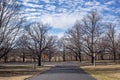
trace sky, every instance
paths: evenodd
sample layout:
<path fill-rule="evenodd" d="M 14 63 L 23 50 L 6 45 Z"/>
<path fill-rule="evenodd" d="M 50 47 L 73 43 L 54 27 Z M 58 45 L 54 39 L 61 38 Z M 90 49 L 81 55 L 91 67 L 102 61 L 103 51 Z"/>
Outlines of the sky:
<path fill-rule="evenodd" d="M 98 14 L 99 12 L 102 17 L 103 15 L 103 20 L 106 21 L 110 22 L 117 23 L 120 17 L 120 0 L 18 0 L 19 3 L 22 3 L 22 7 L 20 12 L 28 22 L 42 22 L 44 24 L 49 24 L 52 28 L 50 32 L 51 35 L 57 35 L 59 38 L 63 36 L 65 31 L 69 28 L 72 27 L 77 20 L 81 20 L 84 16 L 94 10 L 97 10 Z"/>

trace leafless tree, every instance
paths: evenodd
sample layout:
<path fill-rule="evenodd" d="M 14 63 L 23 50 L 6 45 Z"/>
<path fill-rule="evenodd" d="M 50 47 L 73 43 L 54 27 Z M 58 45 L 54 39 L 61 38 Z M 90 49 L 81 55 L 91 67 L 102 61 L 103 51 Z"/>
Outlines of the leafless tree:
<path fill-rule="evenodd" d="M 84 41 L 83 44 L 84 44 L 83 47 L 83 51 L 88 55 L 91 57 L 91 61 L 93 64 L 95 56 L 93 55 L 95 55 L 97 51 L 96 44 L 99 39 L 100 35 L 101 37 L 102 31 L 102 27 L 100 21 L 101 21 L 101 17 L 98 13 L 93 11 L 94 12 L 92 12 L 86 16 L 85 17 L 83 20 L 83 28 L 82 28 L 84 33 L 83 40 Z"/>
<path fill-rule="evenodd" d="M 119 34 L 117 42 L 117 49 L 116 47 L 117 51 L 117 55 L 119 60 L 120 60 L 120 34 Z"/>
<path fill-rule="evenodd" d="M 66 61 L 66 57 L 65 46 L 65 37 L 61 37 L 57 42 L 57 47 L 58 45 L 59 51 L 58 52 L 62 54 L 63 61 Z"/>
<path fill-rule="evenodd" d="M 82 50 L 81 52 L 82 42 L 82 31 L 81 26 L 79 22 L 76 22 L 74 26 L 70 29 L 68 30 L 66 36 L 67 36 L 66 39 L 68 41 L 67 45 L 65 45 L 67 49 L 68 49 L 74 53 L 75 53 L 75 54 L 79 59 L 81 63 L 81 54 Z"/>
<path fill-rule="evenodd" d="M 46 54 L 48 57 L 49 62 L 51 62 L 52 57 L 55 57 L 55 53 L 56 55 L 58 51 L 57 52 L 57 48 L 58 47 L 54 46 L 52 47 L 51 47 L 46 50 Z"/>
<path fill-rule="evenodd" d="M 19 29 L 21 23 L 20 16 L 18 16 L 18 13 L 20 5 L 14 0 L 0 0 L 0 58 L 4 57 L 4 55 L 6 59 L 7 57 L 7 53 L 12 50 L 15 45 L 15 41 L 17 37 Z"/>
<path fill-rule="evenodd" d="M 18 43 L 16 43 L 17 47 L 16 48 L 18 49 L 20 53 L 22 53 L 23 62 L 25 62 L 25 58 L 28 56 L 26 55 L 31 53 L 30 52 L 32 53 L 31 56 L 34 52 L 30 51 L 27 46 L 28 46 L 28 41 L 27 43 L 28 39 L 28 38 L 26 34 L 25 33 L 21 36 L 20 36 L 16 42 Z"/>
<path fill-rule="evenodd" d="M 112 52 L 113 56 L 114 63 L 116 60 L 116 54 L 117 44 L 116 40 L 117 42 L 116 38 L 116 34 L 115 31 L 116 33 L 115 26 L 113 23 L 108 23 L 107 27 L 108 29 L 107 34 L 109 42 L 108 45 L 109 43 L 109 51 Z"/>
<path fill-rule="evenodd" d="M 52 57 L 54 57 L 58 50 L 57 49 L 57 41 L 58 37 L 56 36 L 52 36 L 50 37 L 54 40 L 53 45 L 45 50 L 46 57 L 47 57 L 49 62 L 51 62 Z"/>
<path fill-rule="evenodd" d="M 28 35 L 29 37 L 28 42 L 29 46 L 28 47 L 29 49 L 34 51 L 35 55 L 37 55 L 38 59 L 38 66 L 41 66 L 41 61 L 43 52 L 47 49 L 48 49 L 54 45 L 55 41 L 53 37 L 49 36 L 47 36 L 47 32 L 49 29 L 50 28 L 45 25 L 37 23 L 34 23 L 30 25 L 28 31 Z"/>
<path fill-rule="evenodd" d="M 108 46 L 109 48 L 108 42 L 109 44 L 109 41 L 106 35 L 103 36 L 98 40 L 96 44 L 97 52 L 96 52 L 99 57 L 100 55 L 100 59 L 102 60 L 106 59 L 104 57 L 105 54 L 109 53 Z"/>

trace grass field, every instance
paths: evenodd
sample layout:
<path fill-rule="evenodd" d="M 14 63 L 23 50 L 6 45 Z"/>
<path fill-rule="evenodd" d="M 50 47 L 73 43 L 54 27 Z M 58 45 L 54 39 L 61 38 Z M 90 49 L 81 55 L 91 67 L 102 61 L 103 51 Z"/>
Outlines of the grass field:
<path fill-rule="evenodd" d="M 40 74 L 41 73 L 51 68 L 51 67 L 55 67 L 52 65 L 57 64 L 61 64 L 61 65 L 64 63 L 60 63 L 56 62 L 57 63 L 52 63 L 46 64 L 46 66 L 37 67 L 37 65 L 35 71 L 33 68 L 33 64 L 28 64 L 24 63 L 26 64 L 21 63 L 20 65 L 20 63 L 16 64 L 16 63 L 5 64 L 1 65 L 0 63 L 0 80 L 23 80 L 34 75 Z M 98 62 L 96 67 L 94 67 L 91 63 L 87 62 L 80 63 L 78 62 L 66 62 L 63 64 L 69 64 L 67 63 L 74 65 L 81 65 L 79 66 L 83 69 L 98 80 L 120 80 L 120 64 L 118 64 L 111 62 L 107 62 L 102 61 Z"/>
<path fill-rule="evenodd" d="M 0 80 L 23 80 L 34 75 L 39 74 L 51 68 L 51 66 L 46 66 L 36 67 L 34 70 L 33 65 L 14 65 L 10 64 L 12 65 L 5 65 L 1 66 L 0 64 Z"/>
<path fill-rule="evenodd" d="M 99 65 L 95 67 L 93 66 L 82 66 L 81 68 L 83 69 L 87 72 L 98 80 L 120 80 L 120 64 L 113 64 L 111 65 Z"/>

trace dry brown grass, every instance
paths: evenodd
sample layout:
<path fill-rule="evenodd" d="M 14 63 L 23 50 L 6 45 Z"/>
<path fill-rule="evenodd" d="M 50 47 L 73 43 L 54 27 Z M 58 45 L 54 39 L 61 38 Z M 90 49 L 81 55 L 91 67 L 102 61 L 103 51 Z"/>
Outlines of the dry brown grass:
<path fill-rule="evenodd" d="M 0 66 L 0 80 L 24 80 L 26 78 L 30 77 L 34 75 L 39 74 L 51 68 L 51 66 L 46 66 L 36 67 L 35 71 L 33 68 L 33 65 L 27 65 L 23 66 L 22 64 L 22 66 L 18 65 L 3 65 L 5 66 Z"/>
<path fill-rule="evenodd" d="M 98 80 L 120 80 L 120 64 L 115 64 L 111 65 L 99 65 L 95 67 L 93 66 L 83 66 L 80 68 L 82 68 L 87 72 L 97 79 Z"/>
<path fill-rule="evenodd" d="M 18 76 L 6 77 L 0 77 L 0 80 L 23 80 L 27 78 L 33 76 L 31 75 L 25 75 L 23 76 Z"/>

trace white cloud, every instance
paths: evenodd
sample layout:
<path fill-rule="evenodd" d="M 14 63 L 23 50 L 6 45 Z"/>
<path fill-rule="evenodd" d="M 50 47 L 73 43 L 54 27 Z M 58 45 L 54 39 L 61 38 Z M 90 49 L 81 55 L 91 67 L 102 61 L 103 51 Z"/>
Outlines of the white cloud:
<path fill-rule="evenodd" d="M 115 3 L 115 1 L 113 0 L 111 0 L 103 4 L 96 0 L 90 1 L 90 0 L 87 2 L 84 0 L 58 0 L 58 3 L 54 4 L 56 0 L 20 0 L 22 1 L 24 6 L 29 8 L 27 8 L 23 9 L 25 11 L 21 11 L 21 13 L 24 13 L 25 12 L 24 16 L 26 16 L 27 20 L 32 21 L 41 21 L 45 24 L 50 24 L 51 26 L 51 27 L 55 28 L 66 29 L 74 25 L 74 22 L 77 20 L 79 20 L 85 15 L 89 12 L 93 10 L 96 10 L 102 14 L 106 14 L 104 15 L 105 17 L 103 18 L 107 21 L 111 21 L 116 22 L 118 18 L 112 14 L 108 13 L 104 13 L 102 12 L 106 11 L 114 13 L 120 13 L 120 9 L 118 8 L 115 9 L 108 6 Z M 41 1 L 45 2 L 45 4 L 42 4 L 38 2 Z M 64 33 L 60 33 L 56 35 L 62 36 L 63 34 Z M 113 5 L 112 7 L 114 7 Z M 28 7 L 32 7 L 30 8 Z M 35 4 L 32 4 L 33 3 Z M 57 4 L 59 5 L 56 5 Z M 57 12 L 59 13 L 56 13 Z"/>
<path fill-rule="evenodd" d="M 23 5 L 27 7 L 38 8 L 40 8 L 44 6 L 42 5 L 34 4 L 26 2 L 23 2 Z"/>
<path fill-rule="evenodd" d="M 101 5 L 100 2 L 94 1 L 93 2 L 89 1 L 84 3 L 86 4 L 84 5 L 89 6 L 97 6 Z"/>
<path fill-rule="evenodd" d="M 85 5 L 88 6 L 93 6 L 93 3 L 91 2 L 86 2 Z"/>
<path fill-rule="evenodd" d="M 103 18 L 103 22 L 112 22 L 110 23 L 118 24 L 118 21 L 120 19 L 116 16 L 108 14 L 103 15 L 104 17 Z"/>
<path fill-rule="evenodd" d="M 50 36 L 57 36 L 59 39 L 64 36 L 64 32 L 59 32 L 61 33 L 49 33 Z"/>
<path fill-rule="evenodd" d="M 114 11 L 117 11 L 114 13 L 120 13 L 120 8 L 118 8 Z"/>
<path fill-rule="evenodd" d="M 31 12 L 32 10 L 32 12 L 37 10 L 33 8 L 29 9 L 31 8 L 28 8 L 23 11 L 27 12 Z"/>
<path fill-rule="evenodd" d="M 29 0 L 30 2 L 35 3 L 39 3 L 39 0 Z"/>
<path fill-rule="evenodd" d="M 73 13 L 71 14 L 65 13 L 63 14 L 46 14 L 41 16 L 41 20 L 45 25 L 47 23 L 51 25 L 52 27 L 57 28 L 65 29 L 70 27 L 74 25 L 75 21 L 83 17 L 80 16 L 83 16 L 84 13 L 80 15 L 79 13 Z"/>
<path fill-rule="evenodd" d="M 64 8 L 60 8 L 56 10 L 59 12 L 60 12 L 64 13 L 67 12 L 67 9 Z"/>
<path fill-rule="evenodd" d="M 32 12 L 28 14 L 23 14 L 23 16 L 30 17 L 36 17 L 36 19 L 39 15 L 40 18 L 40 13 L 36 12 L 33 12 L 32 14 Z"/>
<path fill-rule="evenodd" d="M 48 5 L 50 4 L 46 5 L 46 10 L 55 11 L 56 6 L 52 5 Z"/>
<path fill-rule="evenodd" d="M 34 3 L 38 3 L 40 1 L 38 0 L 19 0 L 25 3 L 31 2 Z"/>
<path fill-rule="evenodd" d="M 64 36 L 64 33 L 59 33 L 55 35 L 59 37 L 57 38 L 60 38 Z"/>
<path fill-rule="evenodd" d="M 50 3 L 50 0 L 40 0 L 43 1 L 46 3 Z"/>
<path fill-rule="evenodd" d="M 109 1 L 104 4 L 109 5 L 116 3 L 114 1 L 114 0 L 110 1 Z"/>
<path fill-rule="evenodd" d="M 59 4 L 60 6 L 63 2 L 64 3 L 65 0 L 59 0 Z"/>

